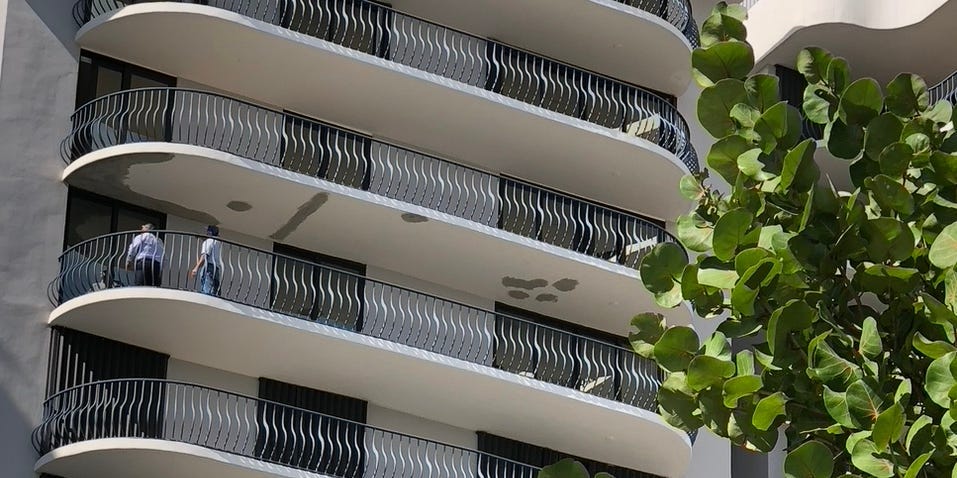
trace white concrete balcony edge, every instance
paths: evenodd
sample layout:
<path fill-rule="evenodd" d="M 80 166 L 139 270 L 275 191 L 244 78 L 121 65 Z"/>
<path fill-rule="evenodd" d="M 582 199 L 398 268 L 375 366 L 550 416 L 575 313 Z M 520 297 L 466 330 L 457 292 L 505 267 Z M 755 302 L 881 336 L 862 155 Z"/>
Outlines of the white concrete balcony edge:
<path fill-rule="evenodd" d="M 166 353 L 176 358 L 248 376 L 264 376 L 353 396 L 418 416 L 467 429 L 482 430 L 614 464 L 671 477 L 681 477 L 690 460 L 691 444 L 687 434 L 668 425 L 655 413 L 571 389 L 396 343 L 192 292 L 145 287 L 128 287 L 94 292 L 70 300 L 50 312 L 49 324 L 72 328 Z M 499 398 L 508 396 L 511 407 L 502 408 Z M 581 440 L 582 436 L 605 438 Z"/>
<path fill-rule="evenodd" d="M 105 470 L 145 478 L 157 478 L 195 476 L 214 478 L 228 477 L 233 478 L 320 478 L 328 475 L 314 473 L 186 443 L 157 439 L 131 438 L 104 438 L 79 442 L 59 447 L 40 457 L 34 468 L 37 473 L 45 473 L 72 478 L 101 478 Z"/>

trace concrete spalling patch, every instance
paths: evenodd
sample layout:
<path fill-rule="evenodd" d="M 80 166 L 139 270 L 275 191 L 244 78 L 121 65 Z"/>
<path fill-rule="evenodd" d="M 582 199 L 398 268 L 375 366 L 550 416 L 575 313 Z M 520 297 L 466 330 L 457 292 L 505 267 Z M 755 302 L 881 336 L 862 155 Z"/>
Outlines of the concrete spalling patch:
<path fill-rule="evenodd" d="M 539 302 L 551 302 L 553 303 L 558 301 L 558 296 L 554 294 L 547 293 L 543 293 L 536 296 L 535 300 Z"/>
<path fill-rule="evenodd" d="M 423 223 L 428 221 L 428 218 L 417 214 L 411 213 L 404 213 L 400 216 L 402 220 L 408 223 Z"/>
<path fill-rule="evenodd" d="M 564 292 L 568 292 L 573 290 L 579 285 L 579 281 L 573 279 L 567 278 L 563 278 L 553 283 L 552 287 L 559 291 Z"/>
<path fill-rule="evenodd" d="M 538 279 L 526 280 L 513 277 L 507 276 L 502 278 L 501 282 L 503 286 L 513 288 L 532 290 L 537 288 L 546 287 L 549 283 L 549 281 L 545 279 Z"/>
<path fill-rule="evenodd" d="M 269 237 L 275 240 L 283 240 L 295 231 L 300 226 L 328 200 L 328 194 L 324 192 L 317 194 L 298 207 L 296 213 L 282 226 L 274 233 Z"/>
<path fill-rule="evenodd" d="M 508 290 L 508 295 L 513 298 L 523 300 L 528 298 L 531 296 L 527 293 L 522 291 L 516 290 L 510 290 L 509 292 Z"/>
<path fill-rule="evenodd" d="M 226 206 L 233 211 L 242 212 L 248 211 L 252 209 L 252 205 L 244 201 L 240 201 L 235 200 L 228 202 Z"/>

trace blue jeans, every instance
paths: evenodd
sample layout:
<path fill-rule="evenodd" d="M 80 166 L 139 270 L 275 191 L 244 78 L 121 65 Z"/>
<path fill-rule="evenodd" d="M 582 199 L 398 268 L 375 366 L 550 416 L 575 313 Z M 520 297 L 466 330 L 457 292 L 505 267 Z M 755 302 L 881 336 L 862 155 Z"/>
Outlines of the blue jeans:
<path fill-rule="evenodd" d="M 220 274 L 219 267 L 213 263 L 206 262 L 201 272 L 199 286 L 199 292 L 207 295 L 218 296 L 220 292 Z"/>

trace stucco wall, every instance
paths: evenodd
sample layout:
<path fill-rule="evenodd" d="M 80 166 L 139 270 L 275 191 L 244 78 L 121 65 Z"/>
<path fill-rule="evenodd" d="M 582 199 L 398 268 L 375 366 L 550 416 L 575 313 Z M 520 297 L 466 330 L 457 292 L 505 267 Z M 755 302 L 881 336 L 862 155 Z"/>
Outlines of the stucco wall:
<path fill-rule="evenodd" d="M 47 358 L 48 336 L 45 320 L 51 308 L 46 299 L 46 287 L 55 273 L 63 236 L 66 189 L 58 179 L 63 166 L 58 156 L 58 142 L 67 132 L 74 99 L 77 50 L 71 41 L 75 30 L 68 6 L 63 0 L 5 0 L 0 3 L 0 31 L 3 35 L 2 64 L 0 69 L 0 225 L 0 345 L 0 461 L 3 465 L 3 475 L 13 478 L 31 477 L 36 454 L 30 445 L 30 434 L 40 418 Z"/>

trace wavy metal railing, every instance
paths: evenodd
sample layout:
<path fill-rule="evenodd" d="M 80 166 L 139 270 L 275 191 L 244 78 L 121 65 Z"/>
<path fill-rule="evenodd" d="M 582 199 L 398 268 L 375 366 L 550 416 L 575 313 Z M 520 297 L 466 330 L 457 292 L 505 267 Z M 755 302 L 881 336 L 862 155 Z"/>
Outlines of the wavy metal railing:
<path fill-rule="evenodd" d="M 186 3 L 201 3 L 230 11 L 411 67 L 503 95 L 526 103 L 613 129 L 618 129 L 652 142 L 677 155 L 693 171 L 699 170 L 688 155 L 691 147 L 688 127 L 674 105 L 651 91 L 525 51 L 408 15 L 367 0 L 288 0 L 278 3 L 274 0 L 177 0 Z M 74 15 L 79 24 L 126 5 L 123 0 L 82 0 L 74 7 Z"/>
<path fill-rule="evenodd" d="M 660 375 L 654 363 L 641 358 L 628 348 L 568 332 L 504 313 L 487 310 L 426 294 L 324 265 L 220 240 L 221 257 L 212 294 L 231 301 L 316 322 L 506 371 L 649 410 L 655 411 Z M 50 300 L 55 305 L 90 292 L 135 284 L 135 271 L 126 270 L 127 246 L 138 232 L 106 235 L 83 242 L 68 249 L 60 258 L 60 273 L 50 286 Z M 165 246 L 160 288 L 196 291 L 204 271 L 192 277 L 189 271 L 194 265 L 205 237 L 188 233 L 158 232 Z"/>
<path fill-rule="evenodd" d="M 87 103 L 72 115 L 73 130 L 61 144 L 61 155 L 68 162 L 90 152 L 115 145 L 152 141 L 161 141 L 207 147 L 291 171 L 315 177 L 448 214 L 636 269 L 641 259 L 656 243 L 677 241 L 664 228 L 649 220 L 512 179 L 501 177 L 387 143 L 348 130 L 292 114 L 276 111 L 208 92 L 173 88 L 146 88 L 110 94 Z"/>
<path fill-rule="evenodd" d="M 953 104 L 957 104 L 957 72 L 955 72 L 929 89 L 928 93 L 929 93 L 930 104 L 932 105 L 941 100 L 946 100 Z"/>
<path fill-rule="evenodd" d="M 73 387 L 52 395 L 44 403 L 42 421 L 32 435 L 33 445 L 41 455 L 60 447 L 89 440 L 113 438 L 147 438 L 186 443 L 261 461 L 342 478 L 410 478 L 429 477 L 456 478 L 472 476 L 503 478 L 535 478 L 537 467 L 480 452 L 383 429 L 325 414 L 266 400 L 193 384 L 158 379 L 122 379 L 94 382 Z"/>

